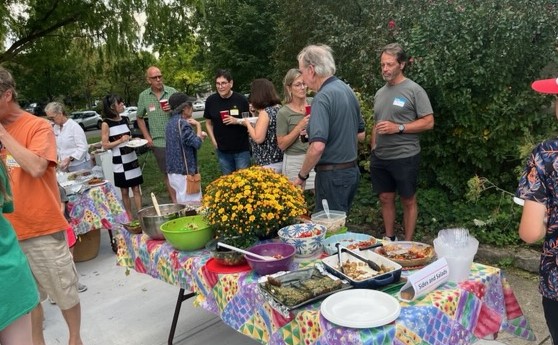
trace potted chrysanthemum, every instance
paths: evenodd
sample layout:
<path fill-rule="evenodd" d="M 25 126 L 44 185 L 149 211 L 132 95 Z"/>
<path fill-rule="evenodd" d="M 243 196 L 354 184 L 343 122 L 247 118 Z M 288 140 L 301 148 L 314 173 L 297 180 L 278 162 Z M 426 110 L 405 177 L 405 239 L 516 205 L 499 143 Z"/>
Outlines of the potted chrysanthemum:
<path fill-rule="evenodd" d="M 238 236 L 246 238 L 255 236 L 261 239 L 275 236 L 280 228 L 295 223 L 297 217 L 307 213 L 305 200 L 301 189 L 295 186 L 283 175 L 277 173 L 270 169 L 261 167 L 251 167 L 246 169 L 239 170 L 219 178 L 208 185 L 205 189 L 202 204 L 208 221 L 213 225 L 216 232 L 220 237 L 231 237 Z"/>

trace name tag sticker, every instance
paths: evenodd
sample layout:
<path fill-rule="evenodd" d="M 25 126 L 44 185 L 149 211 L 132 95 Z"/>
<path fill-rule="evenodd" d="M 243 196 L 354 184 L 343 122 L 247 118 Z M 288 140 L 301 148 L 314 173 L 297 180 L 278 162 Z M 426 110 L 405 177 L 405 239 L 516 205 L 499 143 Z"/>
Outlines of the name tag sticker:
<path fill-rule="evenodd" d="M 149 112 L 151 112 L 155 111 L 156 108 L 154 104 L 149 104 L 148 108 Z"/>
<path fill-rule="evenodd" d="M 230 115 L 233 116 L 238 116 L 239 114 L 239 110 L 237 109 L 230 109 Z"/>
<path fill-rule="evenodd" d="M 403 98 L 395 98 L 393 102 L 393 105 L 400 107 L 403 107 L 405 104 L 405 99 Z"/>

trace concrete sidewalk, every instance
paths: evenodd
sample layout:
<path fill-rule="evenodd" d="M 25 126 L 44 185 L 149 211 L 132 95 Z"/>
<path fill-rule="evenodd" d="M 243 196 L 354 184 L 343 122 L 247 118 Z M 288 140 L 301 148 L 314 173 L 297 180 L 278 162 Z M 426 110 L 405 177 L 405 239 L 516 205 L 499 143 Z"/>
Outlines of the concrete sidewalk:
<path fill-rule="evenodd" d="M 80 294 L 82 307 L 82 338 L 85 345 L 166 345 L 179 288 L 133 271 L 126 275 L 126 269 L 116 266 L 115 254 L 111 251 L 107 231 L 102 231 L 100 253 L 95 259 L 77 264 L 81 282 L 88 286 L 88 290 Z M 193 307 L 190 299 L 183 303 L 174 339 L 175 345 L 205 345 L 209 344 L 246 345 L 259 344 L 228 327 L 216 316 L 199 308 Z M 505 272 L 521 306 L 536 334 L 537 341 L 529 342 L 507 334 L 501 334 L 497 341 L 481 341 L 476 344 L 485 345 L 551 345 L 543 315 L 539 294 L 537 290 L 537 279 L 535 275 L 516 271 Z M 45 336 L 48 345 L 67 344 L 67 329 L 58 308 L 47 301 L 43 303 L 45 311 Z"/>

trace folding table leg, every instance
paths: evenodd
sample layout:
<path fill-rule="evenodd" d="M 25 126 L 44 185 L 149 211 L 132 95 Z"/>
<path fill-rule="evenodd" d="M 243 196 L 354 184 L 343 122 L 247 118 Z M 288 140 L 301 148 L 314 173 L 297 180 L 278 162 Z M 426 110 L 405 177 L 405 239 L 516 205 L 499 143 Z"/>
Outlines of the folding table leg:
<path fill-rule="evenodd" d="M 185 293 L 185 289 L 181 288 L 179 292 L 173 318 L 169 335 L 168 340 L 168 345 L 172 345 L 175 332 L 179 315 L 181 307 L 182 302 L 194 296 L 196 294 L 193 292 Z"/>
<path fill-rule="evenodd" d="M 111 229 L 107 229 L 109 236 L 110 243 L 112 251 L 116 254 L 118 249 L 117 246 L 117 244 L 113 236 L 112 230 Z"/>

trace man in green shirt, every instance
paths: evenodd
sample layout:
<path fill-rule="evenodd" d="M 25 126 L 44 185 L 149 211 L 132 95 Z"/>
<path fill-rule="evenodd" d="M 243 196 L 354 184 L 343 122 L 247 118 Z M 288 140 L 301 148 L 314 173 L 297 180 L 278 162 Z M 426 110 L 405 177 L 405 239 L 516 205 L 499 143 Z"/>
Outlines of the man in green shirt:
<path fill-rule="evenodd" d="M 166 169 L 166 154 L 165 149 L 166 145 L 165 130 L 171 110 L 168 101 L 171 95 L 177 92 L 174 88 L 163 85 L 163 77 L 161 71 L 156 66 L 150 66 L 146 72 L 146 78 L 150 87 L 140 93 L 137 108 L 137 124 L 142 133 L 144 138 L 148 141 L 147 145 L 153 150 L 159 168 L 162 173 L 167 190 L 173 203 L 176 203 L 176 197 L 175 192 L 169 184 Z M 144 117 L 149 117 L 149 129 L 148 131 Z"/>

